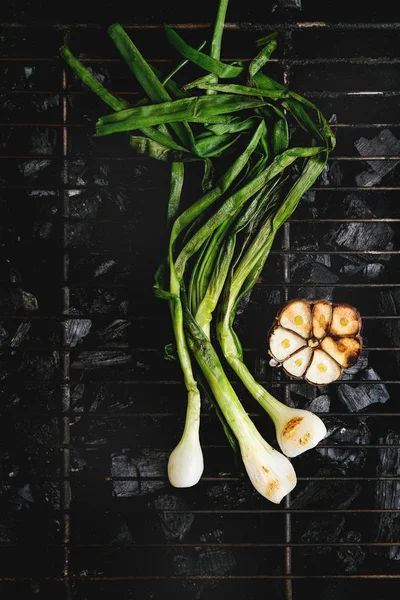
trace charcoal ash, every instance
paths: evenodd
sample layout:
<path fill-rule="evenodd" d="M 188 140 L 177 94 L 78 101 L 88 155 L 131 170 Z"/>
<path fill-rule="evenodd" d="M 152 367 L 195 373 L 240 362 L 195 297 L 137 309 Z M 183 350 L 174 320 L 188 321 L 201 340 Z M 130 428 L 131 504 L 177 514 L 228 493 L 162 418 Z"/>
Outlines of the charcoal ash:
<path fill-rule="evenodd" d="M 304 409 L 316 413 L 328 413 L 330 409 L 331 400 L 329 395 L 323 394 L 311 400 L 305 404 Z"/>
<path fill-rule="evenodd" d="M 353 480 L 327 479 L 321 479 L 319 480 L 313 480 L 306 484 L 301 490 L 298 484 L 297 491 L 295 490 L 292 494 L 291 508 L 300 509 L 304 508 L 319 509 L 345 509 L 358 497 L 362 490 L 362 487 L 359 482 Z M 333 478 L 338 478 L 343 477 L 343 470 L 333 466 L 324 466 L 317 470 L 314 476 L 324 478 L 328 477 Z"/>
<path fill-rule="evenodd" d="M 356 545 L 352 546 L 344 546 L 337 549 L 336 554 L 337 562 L 343 570 L 345 574 L 354 575 L 358 574 L 366 558 L 366 553 L 361 545 Z M 340 537 L 339 542 L 345 544 L 349 543 L 354 544 L 360 544 L 362 541 L 362 536 L 358 531 L 351 530 L 344 533 L 342 537 Z"/>
<path fill-rule="evenodd" d="M 92 351 L 83 351 L 72 364 L 72 368 L 77 368 L 85 370 L 98 369 L 109 367 L 113 367 L 127 364 L 132 361 L 132 355 L 121 351 L 99 350 Z"/>
<path fill-rule="evenodd" d="M 342 250 L 356 251 L 381 250 L 390 250 L 392 247 L 391 241 L 394 234 L 393 229 L 388 223 L 380 222 L 374 223 L 354 222 L 333 225 L 324 237 L 324 241 L 328 246 Z M 374 213 L 370 210 L 366 203 L 353 193 L 344 198 L 342 204 L 343 216 L 350 219 L 362 218 L 363 219 L 375 217 Z M 380 256 L 375 254 L 368 255 L 364 254 L 362 255 L 350 255 L 346 256 L 347 260 L 353 263 L 360 264 L 367 262 L 375 263 L 385 259 L 384 255 Z"/>
<path fill-rule="evenodd" d="M 364 421 L 361 420 L 352 426 L 344 426 L 337 428 L 326 437 L 318 446 L 316 450 L 321 460 L 337 466 L 341 469 L 355 471 L 360 470 L 365 466 L 367 457 L 367 450 L 365 446 L 371 443 L 371 433 L 367 425 Z M 344 445 L 356 445 L 360 447 L 359 449 L 340 447 Z M 331 446 L 336 443 L 338 447 L 323 447 L 327 445 Z"/>
<path fill-rule="evenodd" d="M 361 157 L 376 156 L 398 156 L 400 152 L 400 142 L 392 133 L 389 129 L 384 129 L 375 137 L 370 140 L 363 137 L 358 139 L 354 144 Z M 363 171 L 356 176 L 356 184 L 360 186 L 373 186 L 379 184 L 386 175 L 395 169 L 400 161 L 389 160 L 369 161 L 364 161 L 369 165 L 370 169 Z"/>
<path fill-rule="evenodd" d="M 388 445 L 378 450 L 378 460 L 376 468 L 376 473 L 377 477 L 397 477 L 397 479 L 381 479 L 376 481 L 374 494 L 375 500 L 375 508 L 379 511 L 400 510 L 400 447 L 395 447 L 391 448 L 390 446 L 400 446 L 400 435 L 391 431 L 378 440 L 378 444 Z M 374 513 L 372 526 L 371 541 L 376 542 L 389 542 L 400 539 L 400 512 L 378 512 Z M 375 546 L 370 549 L 371 553 L 379 554 L 396 561 L 400 561 L 400 546 Z"/>
<path fill-rule="evenodd" d="M 338 397 L 351 413 L 361 411 L 373 404 L 378 403 L 386 403 L 390 396 L 384 383 L 367 383 L 374 381 L 380 381 L 380 377 L 373 368 L 369 367 L 367 369 L 360 371 L 358 375 L 359 379 L 366 382 L 357 385 L 347 384 L 343 384 L 339 385 L 337 391 Z"/>

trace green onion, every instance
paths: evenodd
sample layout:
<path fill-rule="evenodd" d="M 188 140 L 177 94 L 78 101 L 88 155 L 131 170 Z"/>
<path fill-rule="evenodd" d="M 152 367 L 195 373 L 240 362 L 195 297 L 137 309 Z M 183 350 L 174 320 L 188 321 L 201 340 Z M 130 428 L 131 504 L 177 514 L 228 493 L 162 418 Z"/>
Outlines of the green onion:
<path fill-rule="evenodd" d="M 212 395 L 218 416 L 231 446 L 239 447 L 244 466 L 254 486 L 266 498 L 277 503 L 296 485 L 296 476 L 292 465 L 286 456 L 293 457 L 317 444 L 327 432 L 318 416 L 282 404 L 257 382 L 245 363 L 240 340 L 233 327 L 240 299 L 252 290 L 265 264 L 279 229 L 291 217 L 302 197 L 324 169 L 329 153 L 335 146 L 335 138 L 325 118 L 313 103 L 274 80 L 264 71 L 277 44 L 277 33 L 271 33 L 257 42 L 257 53 L 246 68 L 242 63 L 227 64 L 220 60 L 223 32 L 228 0 L 220 0 L 209 55 L 204 50 L 204 42 L 197 48 L 190 47 L 171 27 L 165 26 L 166 38 L 182 58 L 167 76 L 149 65 L 120 24 L 109 27 L 109 34 L 144 94 L 133 107 L 112 94 L 63 46 L 60 54 L 85 85 L 98 95 L 113 112 L 99 118 L 96 125 L 97 137 L 127 131 L 130 147 L 137 153 L 170 163 L 171 175 L 166 221 L 169 237 L 166 261 L 156 272 L 154 294 L 169 302 L 175 345 L 166 345 L 166 357 L 179 359 L 187 394 L 186 418 L 181 438 L 168 459 L 168 478 L 174 487 L 191 487 L 200 480 L 204 467 L 200 439 L 200 412 L 201 398 L 198 383 Z M 250 393 L 268 413 L 275 425 L 276 437 L 283 454 L 272 448 L 264 439 L 247 414 L 226 374 L 221 360 L 227 363 Z M 204 162 L 204 172 L 197 195 L 182 209 L 185 177 L 190 177 L 192 161 Z M 199 68 L 196 80 L 181 85 L 174 79 L 188 62 Z M 297 127 L 305 131 L 309 141 L 298 147 L 289 133 Z M 223 354 L 220 359 L 214 347 L 214 328 Z"/>

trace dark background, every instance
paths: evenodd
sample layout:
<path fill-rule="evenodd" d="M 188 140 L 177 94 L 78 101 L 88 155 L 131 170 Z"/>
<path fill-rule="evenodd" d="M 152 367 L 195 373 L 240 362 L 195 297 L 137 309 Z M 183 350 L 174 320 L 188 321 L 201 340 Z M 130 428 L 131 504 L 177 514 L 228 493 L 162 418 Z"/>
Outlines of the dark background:
<path fill-rule="evenodd" d="M 165 225 L 169 166 L 132 155 L 123 136 L 93 138 L 95 119 L 106 111 L 99 100 L 87 91 L 58 58 L 58 48 L 66 42 L 108 88 L 132 99 L 138 88 L 107 37 L 106 26 L 120 20 L 143 53 L 166 73 L 177 58 L 164 39 L 161 23 L 180 24 L 180 34 L 193 45 L 211 37 L 217 2 L 179 4 L 94 2 L 60 4 L 55 2 L 3 1 L 0 12 L 0 314 L 0 590 L 3 599 L 216 599 L 229 594 L 230 598 L 300 600 L 311 595 L 328 600 L 368 594 L 376 600 L 385 600 L 398 590 L 400 551 L 400 414 L 398 405 L 400 350 L 399 225 L 400 219 L 399 16 L 395 3 L 310 2 L 305 1 L 231 2 L 226 21 L 241 25 L 226 29 L 223 48 L 225 59 L 246 59 L 254 54 L 254 41 L 275 26 L 280 32 L 280 45 L 268 73 L 314 101 L 335 125 L 338 144 L 326 170 L 279 237 L 261 279 L 237 320 L 248 363 L 257 377 L 288 403 L 313 409 L 324 417 L 330 435 L 319 448 L 293 460 L 300 482 L 289 498 L 276 507 L 259 496 L 238 469 L 210 404 L 204 399 L 201 435 L 206 465 L 202 483 L 189 490 L 173 490 L 166 479 L 166 461 L 182 430 L 186 398 L 178 365 L 163 360 L 163 346 L 172 339 L 167 306 L 152 297 L 152 276 L 166 249 Z M 268 366 L 265 336 L 279 307 L 290 297 L 326 298 L 353 303 L 362 313 L 365 350 L 358 365 L 326 389 L 290 381 Z M 267 439 L 275 443 L 271 424 L 240 386 L 236 386 L 245 406 Z M 198 186 L 200 173 L 192 166 L 186 197 Z M 181 74 L 181 81 L 193 79 L 198 72 L 189 66 Z"/>

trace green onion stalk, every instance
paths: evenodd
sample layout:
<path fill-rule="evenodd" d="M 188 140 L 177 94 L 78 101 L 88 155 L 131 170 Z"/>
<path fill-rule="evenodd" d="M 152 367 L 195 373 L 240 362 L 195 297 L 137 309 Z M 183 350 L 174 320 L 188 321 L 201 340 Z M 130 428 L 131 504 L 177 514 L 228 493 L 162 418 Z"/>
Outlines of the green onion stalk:
<path fill-rule="evenodd" d="M 222 39 L 228 0 L 220 0 L 209 54 L 203 51 L 204 42 L 197 48 L 190 47 L 170 26 L 165 28 L 167 39 L 183 58 L 168 76 L 149 65 L 122 27 L 115 23 L 108 30 L 111 39 L 143 91 L 143 96 L 134 106 L 110 93 L 65 45 L 60 51 L 62 57 L 87 87 L 101 98 L 112 111 L 97 120 L 96 136 L 120 133 L 126 136 L 133 151 L 170 164 L 171 180 L 166 222 L 170 234 L 166 263 L 157 271 L 154 292 L 169 302 L 176 352 L 182 371 L 187 394 L 186 417 L 182 437 L 168 459 L 168 476 L 174 487 L 191 487 L 200 480 L 204 466 L 200 437 L 200 418 L 201 398 L 198 383 L 206 383 L 216 402 L 216 410 L 232 446 L 237 442 L 245 468 L 255 488 L 272 502 L 279 502 L 296 485 L 296 476 L 289 458 L 316 444 L 326 434 L 322 422 L 315 415 L 283 405 L 256 381 L 244 363 L 241 344 L 233 325 L 239 301 L 256 283 L 280 227 L 291 216 L 302 196 L 320 174 L 335 143 L 335 139 L 326 120 L 314 104 L 269 77 L 263 70 L 277 44 L 277 33 L 272 33 L 257 42 L 258 53 L 248 66 L 241 63 L 226 64 L 220 60 Z M 227 376 L 214 345 L 211 326 L 215 312 L 217 338 L 224 358 L 249 391 L 269 414 L 275 424 L 277 440 L 284 454 L 272 448 L 263 438 L 247 414 Z M 186 163 L 201 161 L 204 165 L 201 193 L 194 202 L 182 210 Z M 173 79 L 190 62 L 201 70 L 200 77 L 181 86 Z M 311 142 L 293 144 L 289 134 L 289 118 L 311 137 Z M 215 178 L 216 163 L 219 158 L 228 159 L 219 177 Z M 290 180 L 294 163 L 302 172 L 294 183 Z"/>

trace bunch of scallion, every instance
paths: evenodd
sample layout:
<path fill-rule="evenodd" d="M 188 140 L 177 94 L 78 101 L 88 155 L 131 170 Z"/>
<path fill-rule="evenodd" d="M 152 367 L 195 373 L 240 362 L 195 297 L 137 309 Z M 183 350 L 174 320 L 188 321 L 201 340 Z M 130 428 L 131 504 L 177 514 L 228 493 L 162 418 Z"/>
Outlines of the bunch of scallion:
<path fill-rule="evenodd" d="M 168 472 L 170 482 L 177 487 L 189 487 L 198 483 L 203 471 L 203 458 L 199 437 L 201 400 L 198 383 L 203 382 L 211 393 L 228 439 L 239 448 L 245 469 L 258 492 L 276 504 L 296 485 L 296 475 L 289 458 L 315 446 L 326 434 L 325 426 L 317 416 L 307 411 L 291 408 L 281 403 L 256 381 L 244 362 L 241 343 L 233 327 L 239 302 L 254 286 L 264 266 L 278 230 L 290 217 L 304 194 L 320 175 L 335 144 L 335 138 L 326 120 L 314 104 L 270 78 L 263 70 L 277 44 L 277 34 L 273 33 L 257 41 L 258 53 L 249 64 L 220 62 L 222 36 L 228 0 L 220 0 L 209 53 L 190 47 L 172 28 L 166 27 L 167 39 L 182 56 L 182 61 L 167 77 L 147 63 L 123 28 L 118 23 L 108 28 L 109 35 L 143 90 L 143 98 L 132 107 L 106 90 L 65 45 L 60 54 L 82 81 L 114 111 L 98 120 L 96 133 L 99 137 L 119 132 L 127 132 L 130 145 L 136 152 L 171 163 L 171 180 L 168 208 L 169 245 L 166 263 L 156 274 L 155 294 L 169 301 L 176 350 L 188 395 L 186 419 L 182 438 L 169 457 Z M 224 370 L 224 359 L 273 421 L 281 454 L 265 441 L 244 409 Z M 191 161 L 203 161 L 204 174 L 197 198 L 183 210 L 180 204 L 185 173 Z M 172 78 L 188 61 L 200 68 L 199 78 L 181 86 Z M 211 335 L 211 324 L 218 335 Z"/>

